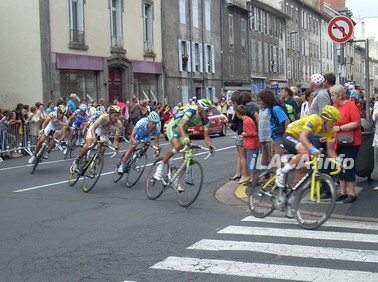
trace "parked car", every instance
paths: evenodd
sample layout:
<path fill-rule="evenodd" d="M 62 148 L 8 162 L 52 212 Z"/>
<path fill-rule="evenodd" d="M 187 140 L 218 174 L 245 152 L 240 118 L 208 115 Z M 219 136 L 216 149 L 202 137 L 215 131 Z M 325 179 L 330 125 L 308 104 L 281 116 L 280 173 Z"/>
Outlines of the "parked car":
<path fill-rule="evenodd" d="M 221 136 L 225 136 L 228 126 L 228 120 L 226 116 L 222 114 L 219 110 L 218 110 L 214 108 L 210 110 L 208 118 L 209 118 L 209 135 L 214 135 L 218 134 Z M 203 126 L 196 126 L 188 129 L 189 135 L 191 137 L 202 137 L 203 139 Z M 166 130 L 167 126 L 170 121 L 171 120 L 167 120 L 164 124 L 164 130 L 163 128 L 165 138 L 167 139 Z"/>

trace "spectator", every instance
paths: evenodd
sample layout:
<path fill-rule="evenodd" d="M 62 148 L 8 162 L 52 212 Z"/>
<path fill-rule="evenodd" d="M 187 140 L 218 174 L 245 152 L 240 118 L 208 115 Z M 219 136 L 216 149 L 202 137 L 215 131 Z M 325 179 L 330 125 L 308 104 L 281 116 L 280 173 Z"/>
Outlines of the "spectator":
<path fill-rule="evenodd" d="M 76 102 L 78 102 L 77 95 L 75 93 L 71 93 L 70 95 L 70 99 L 69 99 L 67 104 L 69 109 L 68 110 L 68 115 L 70 116 L 77 108 Z"/>
<path fill-rule="evenodd" d="M 261 103 L 262 99 L 258 99 L 258 103 L 260 104 L 259 117 L 259 126 L 258 124 L 259 132 L 259 139 L 261 151 L 261 169 L 265 169 L 268 168 L 269 163 L 271 159 L 271 150 L 272 142 L 270 126 L 269 113 L 269 109 L 264 105 L 266 104 Z"/>
<path fill-rule="evenodd" d="M 147 117 L 148 116 L 150 111 L 149 111 L 147 103 L 147 100 L 142 100 L 140 104 L 139 111 L 139 118 Z"/>
<path fill-rule="evenodd" d="M 180 102 L 173 108 L 172 113 L 174 115 L 179 111 L 182 106 L 182 103 Z"/>
<path fill-rule="evenodd" d="M 138 99 L 134 96 L 132 99 L 131 103 L 129 105 L 129 113 L 130 119 L 134 127 L 140 118 L 140 107 Z"/>
<path fill-rule="evenodd" d="M 97 111 L 101 113 L 105 113 L 106 111 L 105 101 L 102 97 L 98 102 L 98 104 Z"/>
<path fill-rule="evenodd" d="M 293 93 L 291 89 L 289 87 L 285 87 L 281 92 L 281 97 L 283 100 L 283 104 L 287 104 L 291 105 L 294 111 L 295 119 L 298 119 L 300 114 L 300 110 L 297 103 L 295 101 L 293 97 Z M 294 120 L 294 117 L 293 118 Z"/>
<path fill-rule="evenodd" d="M 310 115 L 310 111 L 311 107 L 314 97 L 314 93 L 312 89 L 308 89 L 305 94 L 305 102 L 302 104 L 301 109 L 300 118 L 302 118 Z"/>
<path fill-rule="evenodd" d="M 89 114 L 91 117 L 95 115 L 97 111 L 98 104 L 97 101 L 92 101 L 92 102 L 91 106 L 89 110 Z"/>
<path fill-rule="evenodd" d="M 257 177 L 257 170 L 256 168 L 257 164 L 257 160 L 259 153 L 259 140 L 256 126 L 252 118 L 248 117 L 246 107 L 243 105 L 239 105 L 236 110 L 237 117 L 243 121 L 243 131 L 241 134 L 243 138 L 243 145 L 246 151 L 246 157 L 247 169 L 249 177 L 249 181 L 253 182 Z"/>
<path fill-rule="evenodd" d="M 220 104 L 219 102 L 221 109 L 221 113 L 225 115 L 227 118 L 228 113 L 227 115 L 227 111 L 229 106 L 228 104 L 225 96 L 222 96 L 221 99 Z"/>
<path fill-rule="evenodd" d="M 346 100 L 346 93 L 345 88 L 341 85 L 337 85 L 330 88 L 331 95 L 335 107 L 339 109 L 340 113 L 340 118 L 334 127 L 336 133 L 337 147 L 337 154 L 344 156 L 344 160 L 353 160 L 353 163 L 350 168 L 344 167 L 342 172 L 339 176 L 340 184 L 340 193 L 337 197 L 336 201 L 343 201 L 345 203 L 351 203 L 357 200 L 355 188 L 355 163 L 360 145 L 362 141 L 362 135 L 360 126 L 361 124 L 361 116 L 354 102 Z M 345 141 L 344 144 L 340 144 L 341 140 L 343 136 L 347 136 L 351 137 L 350 142 Z"/>
<path fill-rule="evenodd" d="M 41 124 L 40 124 L 38 115 L 37 114 L 37 108 L 33 106 L 33 107 L 30 108 L 31 111 L 27 121 L 29 126 L 30 138 L 30 145 L 34 147 L 37 143 L 37 141 L 40 129 Z"/>
<path fill-rule="evenodd" d="M 228 121 L 231 122 L 232 116 L 234 113 L 234 109 L 233 102 L 231 101 L 229 101 L 229 105 L 227 111 L 227 113 Z"/>
<path fill-rule="evenodd" d="M 55 105 L 53 101 L 51 99 L 50 102 L 49 100 L 47 104 L 48 108 L 46 109 L 46 113 L 48 114 L 54 111 L 54 105 Z"/>

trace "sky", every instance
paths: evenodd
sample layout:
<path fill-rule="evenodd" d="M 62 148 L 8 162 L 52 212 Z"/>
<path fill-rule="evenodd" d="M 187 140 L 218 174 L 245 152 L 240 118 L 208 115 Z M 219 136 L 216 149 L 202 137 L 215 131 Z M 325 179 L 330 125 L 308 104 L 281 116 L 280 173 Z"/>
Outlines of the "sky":
<path fill-rule="evenodd" d="M 372 17 L 378 17 L 378 1 L 374 0 L 346 0 L 346 7 L 353 13 L 353 17 L 355 18 Z"/>

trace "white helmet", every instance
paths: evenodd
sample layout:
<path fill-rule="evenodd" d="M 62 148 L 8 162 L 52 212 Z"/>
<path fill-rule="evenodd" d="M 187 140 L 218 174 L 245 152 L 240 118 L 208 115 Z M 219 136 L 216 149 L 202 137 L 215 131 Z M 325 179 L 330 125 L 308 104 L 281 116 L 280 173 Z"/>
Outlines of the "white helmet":
<path fill-rule="evenodd" d="M 154 111 L 152 111 L 148 116 L 148 121 L 152 121 L 158 123 L 160 122 L 160 116 Z"/>
<path fill-rule="evenodd" d="M 83 111 L 86 111 L 87 110 L 87 106 L 84 104 L 80 104 L 79 109 Z"/>

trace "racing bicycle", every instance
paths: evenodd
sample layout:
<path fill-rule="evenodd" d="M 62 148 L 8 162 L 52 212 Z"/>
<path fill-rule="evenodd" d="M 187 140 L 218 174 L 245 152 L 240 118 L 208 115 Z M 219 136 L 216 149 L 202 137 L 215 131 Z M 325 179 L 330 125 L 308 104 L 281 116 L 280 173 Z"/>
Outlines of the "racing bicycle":
<path fill-rule="evenodd" d="M 163 178 L 160 182 L 153 177 L 157 166 L 161 163 L 163 158 L 159 158 L 154 162 L 149 170 L 146 183 L 146 189 L 147 195 L 150 200 L 158 199 L 167 188 L 172 188 L 175 192 L 179 205 L 183 207 L 187 207 L 194 203 L 200 193 L 203 183 L 204 174 L 203 169 L 200 163 L 194 159 L 194 149 L 197 149 L 209 151 L 209 149 L 191 143 L 190 145 L 186 145 L 180 152 L 185 154 L 184 159 L 180 166 L 176 166 L 171 157 L 163 172 Z M 208 159 L 211 154 L 210 151 L 204 159 Z"/>
<path fill-rule="evenodd" d="M 248 202 L 251 213 L 256 217 L 261 218 L 268 216 L 276 209 L 283 210 L 288 207 L 294 210 L 294 215 L 299 225 L 306 229 L 315 229 L 324 224 L 333 212 L 336 202 L 336 190 L 335 183 L 331 176 L 319 172 L 318 168 L 319 164 L 319 160 L 317 156 L 313 156 L 311 161 L 305 163 L 312 167 L 292 189 L 286 185 L 285 189 L 281 189 L 275 184 L 276 172 L 276 168 L 272 168 L 261 171 L 257 179 L 250 184 L 247 191 L 248 195 Z M 329 174 L 334 175 L 339 174 L 342 169 L 334 159 L 327 159 L 330 166 L 332 162 L 334 170 Z M 320 199 L 321 190 L 328 187 L 331 194 L 329 199 Z"/>

